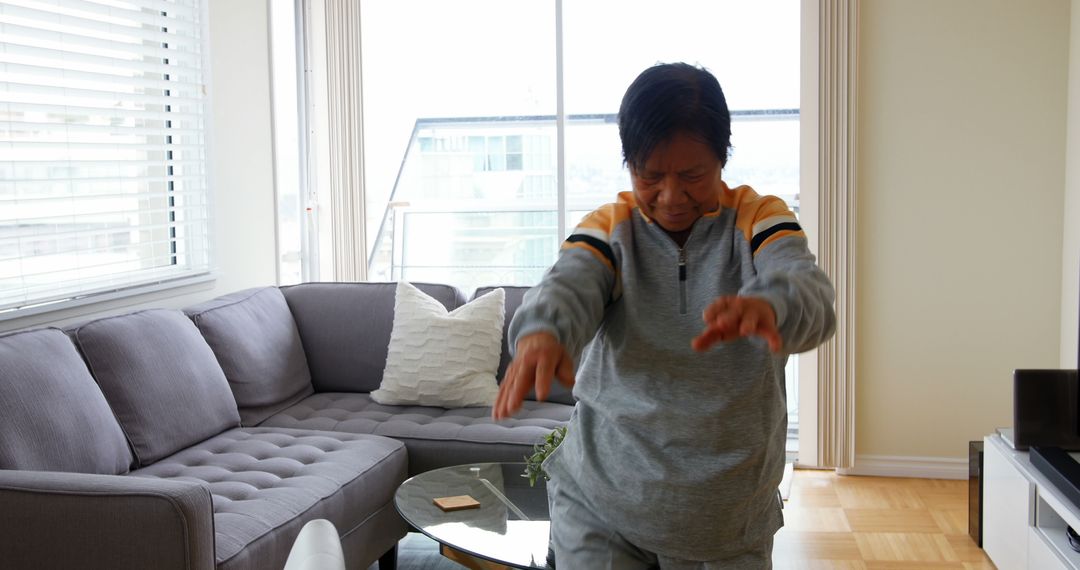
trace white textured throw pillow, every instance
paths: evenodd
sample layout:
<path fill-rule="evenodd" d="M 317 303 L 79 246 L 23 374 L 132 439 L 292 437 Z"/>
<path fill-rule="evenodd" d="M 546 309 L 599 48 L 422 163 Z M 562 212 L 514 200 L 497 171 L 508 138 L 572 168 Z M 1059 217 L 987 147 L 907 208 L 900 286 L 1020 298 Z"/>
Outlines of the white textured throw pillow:
<path fill-rule="evenodd" d="M 409 283 L 399 281 L 396 291 L 394 320 L 381 387 L 370 394 L 375 402 L 388 405 L 418 405 L 451 408 L 471 406 L 492 406 L 498 391 L 496 375 L 500 360 L 505 292 L 498 288 L 448 313 L 442 304 Z"/>

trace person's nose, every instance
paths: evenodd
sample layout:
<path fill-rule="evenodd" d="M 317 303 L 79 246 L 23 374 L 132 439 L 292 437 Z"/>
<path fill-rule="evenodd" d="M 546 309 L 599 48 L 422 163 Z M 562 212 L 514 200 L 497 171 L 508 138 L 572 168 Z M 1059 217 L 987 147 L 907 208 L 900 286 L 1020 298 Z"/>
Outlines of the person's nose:
<path fill-rule="evenodd" d="M 687 197 L 679 176 L 675 174 L 668 174 L 663 179 L 657 199 L 658 203 L 666 206 L 679 204 L 685 201 Z"/>

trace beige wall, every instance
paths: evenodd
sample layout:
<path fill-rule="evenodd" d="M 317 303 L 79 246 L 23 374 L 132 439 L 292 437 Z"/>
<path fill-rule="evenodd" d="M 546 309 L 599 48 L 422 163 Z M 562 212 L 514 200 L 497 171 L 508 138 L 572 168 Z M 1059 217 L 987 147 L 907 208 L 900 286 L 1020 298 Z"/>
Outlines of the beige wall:
<path fill-rule="evenodd" d="M 1011 371 L 1021 367 L 1057 367 L 1060 362 L 1066 91 L 1068 65 L 1070 0 L 864 0 L 861 5 L 859 64 L 858 239 L 857 455 L 953 458 L 966 456 L 968 442 L 1011 422 Z"/>
<path fill-rule="evenodd" d="M 210 137 L 210 181 L 213 194 L 217 277 L 216 282 L 1 322 L 0 331 L 44 324 L 62 324 L 147 307 L 165 307 L 178 308 L 246 287 L 276 284 L 275 221 L 270 118 L 270 87 L 267 6 L 265 0 L 231 0 L 209 2 L 209 22 L 212 59 L 210 88 L 212 117 Z"/>

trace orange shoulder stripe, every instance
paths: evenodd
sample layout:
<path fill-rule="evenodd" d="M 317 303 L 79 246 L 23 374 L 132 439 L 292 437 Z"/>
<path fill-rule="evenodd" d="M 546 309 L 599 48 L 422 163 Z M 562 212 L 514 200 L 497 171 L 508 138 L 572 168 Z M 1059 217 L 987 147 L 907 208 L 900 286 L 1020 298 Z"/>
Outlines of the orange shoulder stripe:
<path fill-rule="evenodd" d="M 603 263 L 611 270 L 616 271 L 616 262 L 613 251 L 610 245 L 610 236 L 618 224 L 629 219 L 633 208 L 632 196 L 628 202 L 623 195 L 628 193 L 621 193 L 618 202 L 606 204 L 586 215 L 563 243 L 561 249 L 581 248 L 588 251 Z"/>
<path fill-rule="evenodd" d="M 783 200 L 774 196 L 761 196 L 748 187 L 742 186 L 732 190 L 731 197 L 732 207 L 737 208 L 736 226 L 751 245 L 751 252 L 755 254 L 769 244 L 781 238 L 795 235 L 806 237 L 795 216 Z"/>

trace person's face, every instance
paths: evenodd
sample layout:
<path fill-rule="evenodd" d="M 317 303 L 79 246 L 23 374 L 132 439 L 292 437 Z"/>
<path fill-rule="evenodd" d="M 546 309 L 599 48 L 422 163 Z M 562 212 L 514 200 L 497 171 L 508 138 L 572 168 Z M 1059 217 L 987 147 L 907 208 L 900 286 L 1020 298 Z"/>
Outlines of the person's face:
<path fill-rule="evenodd" d="M 656 146 L 640 169 L 630 168 L 633 191 L 640 209 L 669 233 L 682 232 L 690 229 L 694 222 L 704 214 L 717 209 L 719 205 L 722 165 L 720 159 L 706 143 L 685 133 L 677 133 L 668 140 Z"/>

